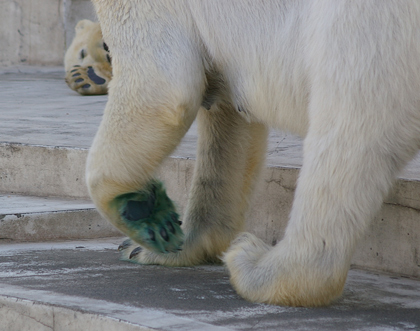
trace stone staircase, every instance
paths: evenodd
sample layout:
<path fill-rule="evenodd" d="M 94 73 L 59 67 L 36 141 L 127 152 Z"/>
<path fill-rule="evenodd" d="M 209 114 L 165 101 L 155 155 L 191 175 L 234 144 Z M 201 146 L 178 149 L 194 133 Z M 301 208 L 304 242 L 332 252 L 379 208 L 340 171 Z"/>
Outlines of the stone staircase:
<path fill-rule="evenodd" d="M 275 330 L 279 327 L 297 330 L 322 330 L 345 329 L 369 330 L 368 326 L 393 330 L 420 329 L 420 262 L 420 163 L 418 157 L 410 164 L 397 182 L 356 253 L 352 263 L 354 267 L 366 271 L 352 270 L 343 299 L 331 308 L 317 310 L 276 307 L 246 303 L 235 294 L 228 282 L 228 276 L 222 266 L 207 266 L 192 268 L 168 268 L 156 266 L 140 266 L 119 262 L 116 248 L 121 240 L 121 234 L 99 216 L 89 199 L 85 184 L 84 169 L 88 148 L 98 126 L 107 96 L 81 97 L 64 85 L 62 68 L 21 67 L 0 71 L 0 330 L 97 330 L 147 330 L 248 329 Z M 294 136 L 273 132 L 270 136 L 267 165 L 247 218 L 247 229 L 272 245 L 281 239 L 291 206 L 301 160 L 301 141 Z M 170 159 L 166 159 L 158 174 L 182 212 L 185 205 L 193 171 L 196 130 L 194 125 Z M 188 297 L 192 300 L 190 306 L 183 303 Z M 132 281 L 133 287 L 126 287 Z"/>

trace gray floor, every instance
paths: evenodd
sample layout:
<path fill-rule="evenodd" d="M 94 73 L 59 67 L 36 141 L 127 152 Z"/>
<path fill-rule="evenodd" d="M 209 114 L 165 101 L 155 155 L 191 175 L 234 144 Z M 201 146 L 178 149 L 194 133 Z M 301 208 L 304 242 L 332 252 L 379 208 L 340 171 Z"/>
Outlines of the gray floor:
<path fill-rule="evenodd" d="M 78 309 L 101 310 L 111 316 L 118 316 L 118 310 L 133 311 L 138 315 L 154 313 L 164 313 L 172 318 L 173 324 L 180 318 L 186 318 L 212 326 L 222 326 L 229 329 L 246 330 L 420 330 L 420 282 L 413 280 L 355 270 L 350 271 L 343 297 L 329 308 L 299 308 L 279 307 L 246 302 L 237 295 L 229 284 L 228 274 L 222 266 L 204 266 L 185 268 L 170 268 L 159 266 L 142 266 L 119 261 L 116 248 L 122 239 L 115 238 L 101 241 L 84 241 L 60 243 L 18 244 L 0 245 L 0 293 L 4 292 L 5 285 L 12 286 L 8 289 L 24 298 L 39 297 L 54 303 L 58 296 L 62 298 L 61 305 L 67 306 L 78 302 Z M 93 307 L 86 308 L 85 302 L 95 299 Z M 107 310 L 102 302 L 113 303 L 114 307 Z M 147 326 L 156 326 L 159 321 L 143 322 Z M 166 326 L 161 329 L 176 330 L 175 327 Z"/>

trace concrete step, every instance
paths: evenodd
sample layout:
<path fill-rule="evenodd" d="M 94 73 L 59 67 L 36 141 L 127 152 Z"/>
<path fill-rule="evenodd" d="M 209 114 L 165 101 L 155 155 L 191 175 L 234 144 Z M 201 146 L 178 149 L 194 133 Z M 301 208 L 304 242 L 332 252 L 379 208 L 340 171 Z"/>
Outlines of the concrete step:
<path fill-rule="evenodd" d="M 33 145 L 5 142 L 7 143 L 0 143 L 0 155 L 1 159 L 0 172 L 0 192 L 12 192 L 25 195 L 48 196 L 57 196 L 88 199 L 88 194 L 85 183 L 85 165 L 87 154 L 87 149 Z"/>
<path fill-rule="evenodd" d="M 91 201 L 86 200 L 65 198 L 24 196 L 12 194 L 0 194 L 0 241 L 44 241 L 70 239 L 101 238 L 121 235 L 118 231 L 101 217 L 94 207 Z"/>
<path fill-rule="evenodd" d="M 420 281 L 358 270 L 350 270 L 343 296 L 330 307 L 313 309 L 280 307 L 250 303 L 240 298 L 229 284 L 229 277 L 223 266 L 213 265 L 183 268 L 137 265 L 120 261 L 117 248 L 123 238 L 109 238 L 109 239 L 35 243 L 18 243 L 0 244 L 0 330 L 16 331 L 27 330 L 123 330 L 321 330 L 420 330 Z"/>
<path fill-rule="evenodd" d="M 420 181 L 401 178 L 395 185 L 393 192 L 389 195 L 380 212 L 374 219 L 365 239 L 359 245 L 353 260 L 355 266 L 412 276 L 420 278 L 420 194 Z M 0 173 L 0 192 L 12 192 L 23 195 L 58 196 L 89 199 L 84 178 L 84 167 L 87 155 L 87 149 L 80 148 L 37 146 L 22 144 L 1 143 L 0 148 L 2 163 Z M 255 234 L 269 244 L 274 244 L 282 238 L 288 219 L 299 169 L 298 167 L 268 166 L 264 171 L 260 185 L 256 193 L 247 218 L 247 230 Z M 38 235 L 35 230 L 27 231 L 21 219 L 22 227 L 12 227 L 7 232 L 13 238 L 20 240 L 31 240 L 61 238 L 83 238 L 95 232 L 89 227 L 70 226 L 61 235 L 42 230 L 48 225 L 52 227 L 57 215 L 75 218 L 75 224 L 97 224 L 98 236 L 103 233 L 112 234 L 111 229 L 93 209 L 84 211 L 44 213 L 41 222 L 40 214 L 32 214 L 31 221 L 45 225 L 32 228 L 40 230 Z M 181 214 L 185 208 L 192 177 L 194 162 L 192 158 L 173 157 L 167 159 L 162 166 L 158 175 L 165 183 L 170 197 L 174 199 Z M 20 200 L 23 210 L 30 201 Z M 22 214 L 25 212 L 16 210 L 14 214 Z M 3 227 L 10 224 L 2 221 Z M 0 214 L 6 214 L 2 210 L 0 205 Z M 91 222 L 83 221 L 90 218 Z M 47 233 L 51 237 L 44 237 Z"/>

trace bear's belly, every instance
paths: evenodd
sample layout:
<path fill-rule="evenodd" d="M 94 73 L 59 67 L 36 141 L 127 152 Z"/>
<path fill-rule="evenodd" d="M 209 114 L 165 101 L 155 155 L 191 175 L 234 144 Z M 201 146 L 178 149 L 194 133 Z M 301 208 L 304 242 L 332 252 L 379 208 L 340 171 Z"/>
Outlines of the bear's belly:
<path fill-rule="evenodd" d="M 305 44 L 301 28 L 305 19 L 305 10 L 299 12 L 296 8 L 304 7 L 300 1 L 292 1 L 287 5 L 274 2 L 261 6 L 239 2 L 226 2 L 220 1 L 217 6 L 204 2 L 193 1 L 189 3 L 200 38 L 204 45 L 212 66 L 222 75 L 229 91 L 232 102 L 241 114 L 250 121 L 256 121 L 304 136 L 307 132 L 308 124 L 307 107 L 308 101 L 308 89 L 305 59 L 303 52 Z M 236 11 L 241 19 L 237 21 L 229 20 L 229 15 L 220 15 L 220 12 L 227 12 Z M 278 6 L 285 7 L 279 10 Z"/>
<path fill-rule="evenodd" d="M 231 99 L 236 108 L 241 115 L 251 122 L 259 122 L 278 129 L 288 131 L 304 137 L 308 129 L 308 93 L 303 84 L 296 89 L 286 78 L 278 77 L 263 77 L 256 75 L 249 77 L 237 75 L 241 77 L 235 80 L 228 81 L 231 93 Z"/>

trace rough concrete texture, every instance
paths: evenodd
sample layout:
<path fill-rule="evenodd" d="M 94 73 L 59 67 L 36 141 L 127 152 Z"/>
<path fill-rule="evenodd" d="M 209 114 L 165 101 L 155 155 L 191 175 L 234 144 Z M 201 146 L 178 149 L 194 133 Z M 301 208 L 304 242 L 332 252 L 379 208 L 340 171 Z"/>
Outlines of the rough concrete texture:
<path fill-rule="evenodd" d="M 69 47 L 74 37 L 75 33 L 74 29 L 78 21 L 84 19 L 88 19 L 92 21 L 97 21 L 96 14 L 93 5 L 90 0 L 64 0 L 64 10 L 65 32 L 65 50 Z"/>
<path fill-rule="evenodd" d="M 102 316 L 154 329 L 165 330 L 402 330 L 420 330 L 420 285 L 418 281 L 356 270 L 350 271 L 343 297 L 330 307 L 313 309 L 280 307 L 246 302 L 237 295 L 229 284 L 229 277 L 223 266 L 212 265 L 187 268 L 171 268 L 159 266 L 142 266 L 119 261 L 116 248 L 123 238 L 114 238 L 106 240 L 29 244 L 0 244 L 0 321 L 10 321 L 11 315 L 22 329 L 15 329 L 13 322 L 5 325 L 10 328 L 4 329 L 0 322 L 0 330 L 24 330 L 27 324 L 37 324 L 40 330 L 76 330 L 71 325 L 81 325 L 80 329 L 91 330 L 86 323 L 100 323 Z M 116 330 L 105 323 L 102 330 Z M 44 309 L 45 302 L 50 305 L 49 309 Z M 120 330 L 131 330 L 122 326 Z M 73 310 L 73 315 L 67 312 Z"/>
<path fill-rule="evenodd" d="M 24 63 L 28 64 L 47 65 L 59 65 L 63 63 L 64 51 L 64 40 L 65 32 L 63 10 L 63 0 L 2 0 L 0 3 L 0 38 L 1 42 L 0 63 L 0 67 L 4 66 L 17 65 Z"/>
<path fill-rule="evenodd" d="M 20 65 L 24 63 L 32 65 L 62 65 L 65 52 L 75 35 L 74 28 L 78 21 L 82 19 L 88 19 L 96 21 L 96 15 L 90 0 L 2 0 L 0 3 L 0 40 L 2 45 L 0 55 L 0 68 L 4 67 Z"/>
<path fill-rule="evenodd" d="M 0 240 L 29 241 L 43 241 L 63 239 L 72 239 L 101 238 L 121 235 L 115 228 L 101 217 L 94 207 L 91 201 L 59 198 L 48 198 L 29 196 L 22 196 L 9 194 L 3 195 L 0 194 Z"/>
<path fill-rule="evenodd" d="M 91 144 L 92 140 L 102 116 L 103 111 L 108 96 L 95 96 L 83 97 L 69 88 L 64 81 L 64 67 L 41 67 L 21 66 L 19 67 L 0 70 L 1 103 L 0 142 L 15 142 L 27 144 L 43 145 L 55 147 L 60 146 L 88 148 Z"/>
<path fill-rule="evenodd" d="M 17 157 L 0 151 L 0 155 L 8 155 L 1 167 L 0 187 L 14 191 L 21 189 L 27 194 L 36 194 L 38 189 L 44 196 L 55 195 L 64 195 L 71 192 L 87 195 L 84 183 L 84 166 L 87 150 L 18 145 Z M 420 213 L 418 209 L 398 204 L 386 203 L 373 221 L 365 239 L 360 243 L 353 260 L 353 264 L 363 267 L 420 277 Z M 17 210 L 0 222 L 1 236 L 17 240 L 49 240 L 59 238 L 92 238 L 115 235 L 111 226 L 104 222 L 93 209 L 81 211 L 58 211 L 51 214 L 45 212 Z M 247 218 L 247 229 L 270 244 L 274 244 L 282 238 L 287 222 L 299 170 L 293 168 L 269 167 L 263 173 L 262 180 L 256 193 Z M 194 166 L 194 160 L 181 158 L 168 158 L 161 168 L 159 176 L 165 183 L 169 194 L 175 201 L 182 215 L 186 203 Z M 7 214 L 10 204 L 9 199 L 0 199 L 0 214 Z M 35 232 L 28 224 L 38 224 Z M 32 207 L 32 202 L 29 198 L 24 204 Z M 418 192 L 420 186 L 416 185 L 411 191 Z M 21 154 L 25 154 L 26 162 L 22 162 Z M 24 218 L 13 216 L 15 214 L 24 214 Z M 16 147 L 5 144 L 4 148 Z M 68 158 L 75 153 L 77 158 Z M 9 168 L 4 167 L 8 164 L 13 165 Z M 70 190 L 75 185 L 75 191 Z M 91 221 L 86 223 L 87 218 Z"/>
<path fill-rule="evenodd" d="M 1 317 L 0 331 L 21 331 L 26 330 L 47 331 L 56 330 L 71 331 L 90 330 L 113 331 L 146 331 L 151 329 L 106 316 L 78 311 L 48 304 L 44 304 L 29 300 L 25 300 L 14 297 L 0 296 L 0 319 Z M 41 299 L 39 292 L 37 300 Z"/>
<path fill-rule="evenodd" d="M 9 143 L 0 143 L 0 154 L 2 161 L 0 176 L 0 192 L 15 192 L 22 194 L 44 196 L 61 196 L 79 198 L 88 198 L 88 194 L 85 182 L 85 165 L 87 154 L 87 149 L 70 148 L 50 147 Z"/>

